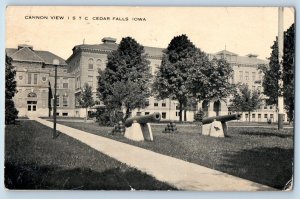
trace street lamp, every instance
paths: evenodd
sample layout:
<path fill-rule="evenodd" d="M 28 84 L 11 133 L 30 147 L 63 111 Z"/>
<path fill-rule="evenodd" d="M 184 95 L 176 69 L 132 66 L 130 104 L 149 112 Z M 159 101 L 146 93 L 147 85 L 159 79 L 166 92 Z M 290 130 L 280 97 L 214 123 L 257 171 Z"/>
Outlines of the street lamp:
<path fill-rule="evenodd" d="M 56 97 L 57 89 L 57 67 L 59 64 L 59 60 L 54 58 L 53 63 L 55 70 L 55 75 L 54 80 L 55 78 L 54 89 L 54 100 L 53 115 L 53 133 L 52 138 L 54 139 L 56 136 L 57 135 L 56 130 L 56 120 L 57 104 L 57 95 Z"/>

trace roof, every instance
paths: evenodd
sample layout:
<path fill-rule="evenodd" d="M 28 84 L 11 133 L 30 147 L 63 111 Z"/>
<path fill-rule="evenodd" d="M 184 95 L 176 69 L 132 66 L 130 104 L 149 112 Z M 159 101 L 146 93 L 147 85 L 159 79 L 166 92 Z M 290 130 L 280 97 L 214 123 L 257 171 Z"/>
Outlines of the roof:
<path fill-rule="evenodd" d="M 231 52 L 226 50 L 222 50 L 214 54 L 209 54 L 210 59 L 214 58 L 212 57 L 221 58 L 219 57 L 225 54 L 226 56 L 227 54 L 226 59 L 227 61 L 232 64 L 243 65 L 251 65 L 264 64 L 268 64 L 268 62 L 267 60 L 259 59 L 256 57 L 259 56 L 255 54 L 251 54 L 251 53 L 245 56 L 239 56 L 238 54 L 234 53 Z M 229 54 L 229 58 L 228 56 Z"/>
<path fill-rule="evenodd" d="M 6 55 L 10 57 L 15 61 L 35 62 L 42 63 L 52 65 L 54 59 L 58 59 L 61 66 L 67 65 L 67 64 L 64 59 L 48 51 L 40 51 L 32 50 L 32 48 L 28 46 L 23 46 L 23 47 L 18 49 L 12 48 L 6 48 Z"/>
<path fill-rule="evenodd" d="M 224 55 L 225 54 L 226 55 L 237 56 L 238 54 L 225 50 L 221 50 L 223 51 L 220 51 L 214 54 L 219 55 Z"/>
<path fill-rule="evenodd" d="M 103 43 L 101 44 L 85 44 L 77 45 L 73 48 L 73 52 L 77 50 L 77 49 L 81 49 L 96 50 L 110 52 L 118 49 L 118 44 L 114 43 Z M 149 55 L 147 56 L 154 57 L 162 57 L 164 48 L 160 48 L 144 46 L 145 53 Z"/>

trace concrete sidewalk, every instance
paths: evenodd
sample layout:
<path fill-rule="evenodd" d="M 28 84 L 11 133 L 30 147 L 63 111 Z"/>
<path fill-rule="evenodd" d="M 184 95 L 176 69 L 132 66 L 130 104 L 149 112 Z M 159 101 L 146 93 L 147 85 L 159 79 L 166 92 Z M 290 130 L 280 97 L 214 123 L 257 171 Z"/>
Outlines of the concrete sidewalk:
<path fill-rule="evenodd" d="M 141 148 L 130 145 L 92 134 L 59 124 L 57 126 L 57 130 L 86 144 L 98 151 L 139 170 L 153 176 L 158 180 L 169 184 L 181 190 L 208 191 L 276 191 L 276 189 L 250 181 L 230 175 L 211 169 L 198 165 L 157 153 Z M 52 128 L 54 123 L 38 118 L 29 118 L 42 124 Z"/>

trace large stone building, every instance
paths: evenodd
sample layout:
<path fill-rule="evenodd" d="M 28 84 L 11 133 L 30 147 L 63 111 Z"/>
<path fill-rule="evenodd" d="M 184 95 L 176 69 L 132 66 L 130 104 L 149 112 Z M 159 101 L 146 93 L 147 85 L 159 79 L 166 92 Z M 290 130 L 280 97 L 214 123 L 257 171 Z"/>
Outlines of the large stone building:
<path fill-rule="evenodd" d="M 60 63 L 58 66 L 57 93 L 57 114 L 63 116 L 74 116 L 74 92 L 75 80 L 73 75 L 67 72 L 68 66 L 64 60 L 58 56 L 48 51 L 35 51 L 32 46 L 26 45 L 19 45 L 18 48 L 6 48 L 6 55 L 12 58 L 12 64 L 16 69 L 17 92 L 14 98 L 16 107 L 19 111 L 19 116 L 47 116 L 52 114 L 52 92 L 54 95 L 54 71 L 53 60 L 58 59 Z"/>
<path fill-rule="evenodd" d="M 119 48 L 115 38 L 106 37 L 102 39 L 102 43 L 92 45 L 84 44 L 74 46 L 72 55 L 65 61 L 61 58 L 47 51 L 35 51 L 31 46 L 25 45 L 19 45 L 17 49 L 6 49 L 7 55 L 12 58 L 13 64 L 16 68 L 17 74 L 17 86 L 18 92 L 15 97 L 16 106 L 20 112 L 19 115 L 24 116 L 34 114 L 41 116 L 48 116 L 51 105 L 50 94 L 48 87 L 50 82 L 53 93 L 54 79 L 54 66 L 52 65 L 53 59 L 59 59 L 60 63 L 58 70 L 58 115 L 65 116 L 85 117 L 85 111 L 78 106 L 76 98 L 80 95 L 82 86 L 86 83 L 92 86 L 94 97 L 96 100 L 97 78 L 99 69 L 103 70 L 106 66 L 108 53 Z M 240 83 L 247 84 L 251 90 L 255 89 L 262 92 L 262 75 L 258 69 L 259 64 L 269 64 L 266 60 L 257 59 L 257 55 L 251 54 L 244 56 L 240 56 L 227 50 L 223 50 L 214 54 L 208 54 L 209 58 L 224 58 L 232 65 L 234 72 L 233 77 L 230 81 L 233 83 Z M 140 111 L 145 115 L 155 112 L 160 112 L 164 120 L 179 120 L 179 115 L 178 102 L 173 100 L 157 100 L 153 97 L 149 97 L 149 107 Z M 201 108 L 206 112 L 207 116 L 223 115 L 231 113 L 228 111 L 229 99 L 223 101 L 217 100 L 203 101 L 199 103 L 189 111 L 188 110 L 186 116 L 187 121 L 193 121 L 194 115 L 197 110 Z M 264 106 L 249 115 L 243 112 L 242 121 L 248 120 L 249 116 L 254 121 L 266 122 L 270 119 L 276 123 L 276 106 Z M 153 76 L 160 65 L 163 53 L 163 48 L 148 47 L 144 46 L 145 54 L 150 63 Z"/>

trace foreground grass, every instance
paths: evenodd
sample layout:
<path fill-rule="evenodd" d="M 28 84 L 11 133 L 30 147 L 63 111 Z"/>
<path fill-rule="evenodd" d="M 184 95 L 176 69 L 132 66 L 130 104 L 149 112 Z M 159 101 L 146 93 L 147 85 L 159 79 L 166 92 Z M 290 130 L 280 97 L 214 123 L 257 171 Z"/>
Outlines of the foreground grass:
<path fill-rule="evenodd" d="M 116 140 L 134 145 L 160 153 L 201 165 L 240 177 L 276 188 L 283 189 L 286 183 L 291 179 L 293 171 L 293 129 L 287 129 L 280 131 L 274 129 L 241 127 L 229 128 L 229 136 L 225 138 L 217 138 L 199 135 L 197 127 L 191 126 L 177 126 L 180 133 L 174 134 L 163 134 L 162 131 L 165 126 L 152 125 L 154 142 L 135 142 L 127 139 L 120 135 L 110 135 L 111 127 L 101 127 L 97 124 L 92 124 L 69 122 L 59 122 L 62 124 L 92 133 L 98 135 L 107 137 Z"/>
<path fill-rule="evenodd" d="M 106 190 L 129 190 L 133 189 L 140 190 L 166 190 L 175 189 L 168 185 L 158 181 L 154 178 L 115 160 L 85 145 L 74 139 L 62 134 L 55 140 L 52 139 L 52 129 L 33 121 L 20 121 L 19 125 L 9 125 L 5 127 L 5 186 L 9 189 L 65 189 Z"/>

